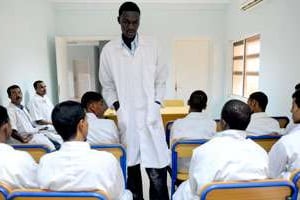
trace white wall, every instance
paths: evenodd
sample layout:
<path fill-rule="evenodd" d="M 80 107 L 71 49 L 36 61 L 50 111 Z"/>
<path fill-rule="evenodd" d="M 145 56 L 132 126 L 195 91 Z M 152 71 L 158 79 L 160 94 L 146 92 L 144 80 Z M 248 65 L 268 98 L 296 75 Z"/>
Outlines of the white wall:
<path fill-rule="evenodd" d="M 246 12 L 239 11 L 239 0 L 232 0 L 233 2 L 228 11 L 227 44 L 232 40 L 237 40 L 251 35 L 257 33 L 261 33 L 261 61 L 259 89 L 267 94 L 269 98 L 269 103 L 267 111 L 272 115 L 290 115 L 289 111 L 291 104 L 291 95 L 294 90 L 294 87 L 296 83 L 300 82 L 300 61 L 299 57 L 300 49 L 300 42 L 299 38 L 300 32 L 300 28 L 299 24 L 300 14 L 299 10 L 300 6 L 300 0 L 267 0 L 256 7 Z M 231 65 L 227 64 L 226 73 L 229 78 L 227 81 L 227 91 L 229 91 L 230 86 L 230 75 Z M 230 96 L 228 92 L 226 96 Z"/>
<path fill-rule="evenodd" d="M 40 79 L 45 81 L 48 86 L 48 92 L 50 97 L 56 100 L 56 75 L 53 34 L 54 36 L 54 19 L 52 7 L 48 1 L 34 0 L 0 0 L 0 25 L 1 29 L 0 34 L 0 105 L 6 105 L 9 101 L 6 92 L 7 87 L 13 84 L 18 84 L 23 91 L 24 99 L 27 103 L 30 95 L 34 93 L 32 83 L 36 80 Z"/>
<path fill-rule="evenodd" d="M 224 78 L 224 48 L 225 32 L 226 26 L 225 9 L 225 5 L 211 5 L 181 4 L 177 5 L 167 4 L 141 4 L 141 19 L 140 32 L 147 35 L 155 36 L 159 41 L 164 51 L 164 57 L 170 68 L 170 77 L 168 81 L 168 88 L 166 97 L 171 98 L 174 96 L 174 80 L 172 62 L 172 42 L 176 39 L 189 38 L 187 37 L 198 38 L 206 38 L 211 40 L 213 45 L 212 66 L 209 74 L 198 75 L 200 79 L 203 76 L 209 76 L 210 84 L 210 88 L 207 92 L 210 98 L 209 107 L 213 113 L 213 116 L 218 117 L 223 102 L 224 92 L 223 86 Z M 55 13 L 56 33 L 61 36 L 111 36 L 111 38 L 119 36 L 120 32 L 119 24 L 117 23 L 118 5 L 114 4 L 96 4 L 92 5 L 84 4 L 57 4 Z"/>

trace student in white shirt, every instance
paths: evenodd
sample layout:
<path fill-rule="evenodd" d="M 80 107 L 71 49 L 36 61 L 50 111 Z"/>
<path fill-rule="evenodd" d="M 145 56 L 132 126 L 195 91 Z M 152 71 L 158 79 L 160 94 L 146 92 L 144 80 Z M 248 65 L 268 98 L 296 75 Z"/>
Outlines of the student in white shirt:
<path fill-rule="evenodd" d="M 250 139 L 246 139 L 246 134 L 245 130 L 250 120 L 250 109 L 248 105 L 239 100 L 229 100 L 224 106 L 221 113 L 221 124 L 223 131 L 218 133 L 209 141 L 194 150 L 189 171 L 189 179 L 181 184 L 173 196 L 173 200 L 198 200 L 199 198 L 197 193 L 204 185 L 214 181 L 252 180 L 257 179 L 263 179 L 267 178 L 268 172 L 268 156 L 265 150 L 253 141 Z"/>
<path fill-rule="evenodd" d="M 15 150 L 9 145 L 5 144 L 7 140 L 11 135 L 11 131 L 12 132 L 7 111 L 3 106 L 0 106 L 0 156 L 1 160 L 0 165 L 0 181 L 5 183 L 14 189 L 20 188 L 24 189 L 25 188 L 37 188 L 36 178 L 37 168 L 37 163 L 33 159 L 27 152 Z"/>
<path fill-rule="evenodd" d="M 203 110 L 206 109 L 207 103 L 207 97 L 206 93 L 200 90 L 197 90 L 192 93 L 188 101 L 188 105 L 190 106 L 189 110 L 189 114 L 184 118 L 175 120 L 172 126 L 170 138 L 171 138 L 171 144 L 174 144 L 176 140 L 183 139 L 209 139 L 215 135 L 216 129 L 216 122 L 212 119 L 205 113 L 203 113 Z M 178 164 L 180 169 L 184 169 L 188 170 L 190 159 L 183 159 L 185 160 L 180 160 Z"/>
<path fill-rule="evenodd" d="M 288 134 L 281 137 L 280 140 L 273 145 L 269 154 L 269 160 L 270 178 L 289 178 L 292 171 L 300 167 L 300 147 L 299 143 L 300 139 L 300 90 L 296 90 L 292 96 L 293 100 L 292 101 L 292 109 L 291 107 L 292 118 L 295 125 Z"/>
<path fill-rule="evenodd" d="M 250 135 L 258 136 L 263 135 L 273 134 L 276 133 L 280 133 L 281 131 L 278 121 L 268 116 L 265 111 L 268 103 L 268 97 L 262 92 L 254 92 L 249 96 L 248 101 L 248 105 L 250 106 L 252 113 L 250 122 L 246 130 L 248 131 Z"/>
<path fill-rule="evenodd" d="M 58 141 L 52 141 L 46 136 L 52 134 L 51 132 L 48 133 L 44 127 L 40 128 L 36 127 L 31 118 L 26 108 L 21 104 L 23 95 L 21 90 L 18 85 L 13 85 L 7 88 L 7 94 L 11 101 L 7 107 L 8 113 L 12 127 L 12 137 L 17 140 L 23 143 L 38 144 L 43 144 L 50 148 L 50 150 L 55 150 L 54 143 L 59 146 Z"/>
<path fill-rule="evenodd" d="M 32 118 L 37 124 L 42 125 L 50 125 L 52 124 L 51 119 L 51 114 L 53 107 L 54 107 L 52 103 L 46 95 L 47 91 L 46 86 L 44 82 L 40 80 L 36 81 L 35 81 L 33 85 L 36 93 L 35 94 L 31 99 L 28 104 L 28 109 L 30 114 Z"/>
<path fill-rule="evenodd" d="M 80 103 L 72 101 L 65 101 L 55 106 L 52 113 L 52 122 L 57 132 L 63 138 L 64 142 L 59 150 L 45 155 L 41 158 L 38 171 L 38 182 L 41 189 L 47 189 L 57 191 L 88 191 L 101 190 L 105 191 L 112 200 L 128 200 L 133 198 L 129 191 L 125 190 L 124 179 L 120 165 L 115 157 L 110 153 L 102 151 L 92 150 L 89 144 L 85 142 L 88 130 L 88 124 L 85 112 Z"/>
<path fill-rule="evenodd" d="M 103 144 L 107 144 L 120 143 L 120 137 L 119 132 L 113 120 L 108 119 L 104 119 L 104 113 L 107 108 L 102 96 L 100 93 L 89 91 L 84 94 L 81 99 L 81 104 L 86 111 L 87 120 L 89 125 L 88 133 L 87 138 L 87 142 L 91 145 Z"/>

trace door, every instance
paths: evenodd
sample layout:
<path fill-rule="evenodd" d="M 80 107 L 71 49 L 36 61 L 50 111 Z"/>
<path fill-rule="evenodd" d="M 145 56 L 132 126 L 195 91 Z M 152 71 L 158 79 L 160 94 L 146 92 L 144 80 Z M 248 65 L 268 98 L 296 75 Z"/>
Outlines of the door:
<path fill-rule="evenodd" d="M 210 74 L 210 65 L 211 45 L 209 40 L 199 39 L 185 39 L 181 40 L 175 40 L 173 44 L 173 62 L 175 69 L 175 84 L 174 86 L 176 98 L 183 99 L 186 103 L 189 98 L 190 94 L 195 90 L 204 90 L 206 94 L 209 87 L 208 82 Z"/>

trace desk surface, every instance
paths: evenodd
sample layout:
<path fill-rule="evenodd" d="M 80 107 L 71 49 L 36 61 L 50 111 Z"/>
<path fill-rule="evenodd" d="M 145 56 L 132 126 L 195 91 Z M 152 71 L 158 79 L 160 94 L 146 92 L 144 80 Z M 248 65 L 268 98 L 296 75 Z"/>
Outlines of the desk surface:
<path fill-rule="evenodd" d="M 173 121 L 179 118 L 183 118 L 184 117 L 188 114 L 189 108 L 188 106 L 183 106 L 185 107 L 167 107 L 161 108 L 161 113 L 163 121 L 164 127 L 168 121 Z M 104 116 L 105 116 L 116 121 L 116 114 L 114 110 L 109 109 L 105 112 Z"/>

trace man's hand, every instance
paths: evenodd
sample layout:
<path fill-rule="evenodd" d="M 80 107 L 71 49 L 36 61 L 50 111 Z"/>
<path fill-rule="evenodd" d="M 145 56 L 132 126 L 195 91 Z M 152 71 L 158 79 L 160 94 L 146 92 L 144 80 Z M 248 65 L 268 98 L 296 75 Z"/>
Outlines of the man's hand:
<path fill-rule="evenodd" d="M 21 142 L 24 143 L 28 143 L 33 137 L 33 135 L 31 134 L 26 134 L 28 135 L 21 136 Z"/>

